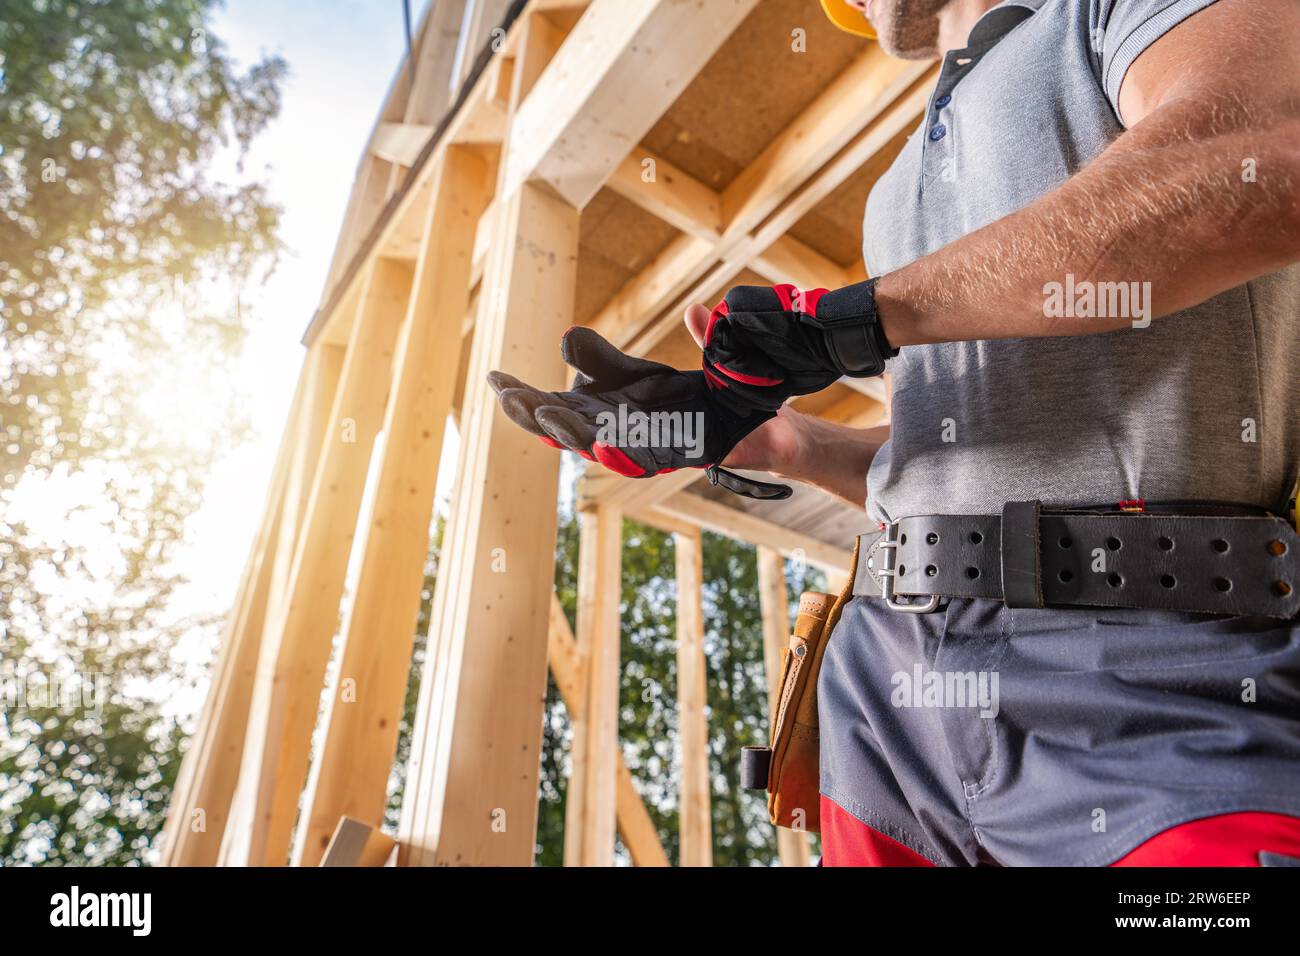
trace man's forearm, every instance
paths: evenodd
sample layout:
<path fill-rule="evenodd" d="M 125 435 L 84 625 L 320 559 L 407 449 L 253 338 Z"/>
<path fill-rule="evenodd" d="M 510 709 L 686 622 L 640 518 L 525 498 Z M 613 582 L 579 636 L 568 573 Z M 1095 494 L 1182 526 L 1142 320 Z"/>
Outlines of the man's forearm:
<path fill-rule="evenodd" d="M 833 423 L 809 415 L 797 414 L 790 417 L 797 439 L 791 451 L 769 469 L 781 477 L 814 485 L 860 508 L 865 507 L 867 471 L 876 453 L 889 436 L 888 425 L 864 429 L 856 429 Z"/>
<path fill-rule="evenodd" d="M 880 279 L 875 292 L 884 330 L 894 347 L 949 341 L 1086 334 L 1115 330 L 1142 320 L 1138 315 L 1066 317 L 1047 314 L 1048 283 L 1119 283 L 1150 292 L 1148 318 L 1160 318 L 1300 259 L 1300 117 L 1294 101 L 1266 108 L 1221 93 L 1215 103 L 1189 95 L 1165 103 L 1065 184 L 1030 205 Z"/>

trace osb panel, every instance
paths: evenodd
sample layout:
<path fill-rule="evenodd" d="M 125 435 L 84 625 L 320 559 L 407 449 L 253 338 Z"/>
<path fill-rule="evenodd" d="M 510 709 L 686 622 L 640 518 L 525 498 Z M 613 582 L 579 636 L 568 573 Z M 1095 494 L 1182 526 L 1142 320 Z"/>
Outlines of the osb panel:
<path fill-rule="evenodd" d="M 868 163 L 858 170 L 835 191 L 814 208 L 789 230 L 789 234 L 846 268 L 862 260 L 862 233 L 863 217 L 867 198 L 876 181 L 890 166 L 907 141 L 908 133 L 899 135 Z"/>
<path fill-rule="evenodd" d="M 815 0 L 763 0 L 749 17 L 737 28 L 693 82 L 643 140 L 644 145 L 714 189 L 722 189 L 813 101 L 826 85 L 864 50 L 866 41 L 833 28 Z M 793 30 L 804 29 L 805 52 L 795 52 Z"/>
<path fill-rule="evenodd" d="M 575 321 L 579 324 L 588 323 L 629 280 L 641 270 L 679 234 L 674 228 L 608 189 L 602 189 L 581 213 L 580 222 Z"/>

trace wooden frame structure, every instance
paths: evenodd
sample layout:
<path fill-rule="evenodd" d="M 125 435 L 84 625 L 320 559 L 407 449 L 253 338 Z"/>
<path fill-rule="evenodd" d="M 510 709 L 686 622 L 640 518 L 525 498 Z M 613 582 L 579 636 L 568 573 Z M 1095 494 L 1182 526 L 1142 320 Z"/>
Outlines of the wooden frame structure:
<path fill-rule="evenodd" d="M 420 26 L 410 62 L 402 62 L 363 156 L 323 297 L 304 339 L 307 352 L 256 538 L 225 632 L 210 692 L 177 786 L 164 838 L 166 865 L 313 865 L 388 860 L 380 826 L 402 712 L 447 417 L 460 427 L 456 480 L 444 537 L 395 857 L 397 865 L 531 864 L 534 848 L 540 732 L 548 666 L 568 705 L 575 729 L 564 846 L 566 864 L 610 865 L 617 829 L 637 866 L 669 863 L 618 747 L 619 589 L 622 517 L 630 516 L 676 535 L 682 778 L 681 865 L 711 864 L 700 529 L 758 544 L 766 649 L 775 654 L 789 626 L 782 555 L 845 574 L 853 512 L 806 488 L 784 503 L 724 501 L 693 470 L 643 482 L 592 472 L 579 485 L 581 540 L 578 621 L 573 633 L 551 590 L 560 457 L 499 416 L 484 375 L 495 367 L 549 388 L 566 379 L 555 341 L 574 322 L 593 326 L 626 350 L 688 368 L 699 361 L 679 322 L 684 304 L 713 301 L 738 281 L 791 281 L 805 287 L 842 285 L 864 276 L 854 224 L 866 191 L 920 121 L 934 75 L 929 65 L 897 61 L 826 26 L 814 0 L 436 0 Z M 880 382 L 844 382 L 799 403 L 812 414 L 862 427 L 887 420 L 886 396 Z M 782 862 L 807 865 L 808 841 L 783 833 Z M 772 51 L 786 51 L 787 84 L 768 83 Z M 340 624 L 349 559 L 359 568 Z"/>

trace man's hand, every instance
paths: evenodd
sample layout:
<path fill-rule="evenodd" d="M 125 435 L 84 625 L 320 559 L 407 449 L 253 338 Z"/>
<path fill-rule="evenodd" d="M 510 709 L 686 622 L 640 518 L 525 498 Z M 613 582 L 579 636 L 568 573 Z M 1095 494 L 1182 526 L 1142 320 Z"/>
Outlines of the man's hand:
<path fill-rule="evenodd" d="M 569 449 L 622 475 L 637 478 L 667 473 L 683 467 L 707 468 L 721 463 L 739 441 L 776 413 L 747 405 L 713 388 L 702 371 L 682 372 L 660 363 L 625 355 L 591 329 L 574 327 L 561 340 L 562 356 L 578 373 L 569 391 L 545 392 L 500 371 L 490 372 L 488 380 L 510 420 L 552 446 Z M 710 470 L 710 478 L 740 494 L 761 498 L 787 497 L 789 489 Z"/>
<path fill-rule="evenodd" d="M 869 280 L 833 292 L 823 289 L 803 291 L 790 284 L 733 287 L 711 312 L 698 340 L 703 352 L 703 371 L 711 384 L 750 406 L 775 411 L 791 397 L 819 392 L 844 376 L 867 377 L 881 374 L 892 350 L 882 333 L 875 308 L 874 283 Z"/>
<path fill-rule="evenodd" d="M 865 477 L 872 459 L 888 436 L 888 426 L 865 429 L 854 429 L 801 413 L 787 404 L 781 406 L 774 416 L 745 436 L 724 459 L 723 464 L 729 467 L 768 471 L 781 477 L 814 485 L 859 508 L 864 507 L 866 494 Z M 703 349 L 712 310 L 696 303 L 685 311 L 685 325 L 696 343 Z"/>

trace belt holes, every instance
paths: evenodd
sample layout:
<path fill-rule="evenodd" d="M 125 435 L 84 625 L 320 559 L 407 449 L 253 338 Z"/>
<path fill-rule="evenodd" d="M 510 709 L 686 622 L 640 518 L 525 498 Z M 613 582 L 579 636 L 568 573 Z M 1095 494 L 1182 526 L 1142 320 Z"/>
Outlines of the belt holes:
<path fill-rule="evenodd" d="M 1162 574 L 1159 579 L 1161 585 L 1167 589 L 1171 589 L 1175 587 L 1177 583 L 1176 579 L 1173 575 L 1167 574 Z"/>
<path fill-rule="evenodd" d="M 981 543 L 983 539 L 983 537 L 981 533 L 977 531 L 972 531 L 969 536 L 970 543 L 977 545 Z"/>
<path fill-rule="evenodd" d="M 1109 551 L 1118 551 L 1122 546 L 1122 542 L 1118 538 L 1111 536 L 1106 539 L 1106 545 Z"/>
<path fill-rule="evenodd" d="M 1280 540 L 1275 539 L 1268 542 L 1266 546 L 1269 554 L 1276 557 L 1280 557 L 1286 553 L 1288 549 L 1286 544 Z"/>
<path fill-rule="evenodd" d="M 1067 569 L 1062 569 L 1058 575 L 1058 579 L 1063 583 L 1068 583 L 1072 580 L 1073 576 L 1072 572 Z"/>
<path fill-rule="evenodd" d="M 965 572 L 967 577 L 972 580 L 979 578 L 980 572 L 978 568 L 974 567 L 968 567 Z"/>
<path fill-rule="evenodd" d="M 1273 590 L 1278 596 L 1285 597 L 1289 596 L 1293 590 L 1291 586 L 1287 581 L 1278 580 L 1273 583 Z"/>
<path fill-rule="evenodd" d="M 1107 577 L 1107 582 L 1109 586 L 1116 589 L 1122 587 L 1124 582 L 1122 576 L 1116 572 L 1111 572 Z"/>
<path fill-rule="evenodd" d="M 1228 542 L 1223 539 L 1215 539 L 1212 543 L 1213 550 L 1221 554 L 1228 552 L 1230 547 Z"/>
<path fill-rule="evenodd" d="M 1166 551 L 1167 552 L 1173 550 L 1174 546 L 1173 540 L 1163 536 L 1158 539 L 1157 544 L 1158 548 L 1162 551 Z"/>
<path fill-rule="evenodd" d="M 1232 588 L 1232 583 L 1229 579 L 1221 577 L 1216 577 L 1213 582 L 1216 590 L 1222 593 L 1228 593 Z"/>
<path fill-rule="evenodd" d="M 1058 542 L 1059 547 L 1063 549 L 1069 549 L 1072 545 L 1072 539 L 1068 536 L 1062 536 Z"/>
<path fill-rule="evenodd" d="M 929 532 L 926 536 L 926 540 L 927 544 L 932 545 L 937 544 L 939 540 L 939 535 L 934 532 Z"/>
<path fill-rule="evenodd" d="M 900 537 L 900 544 L 905 545 L 907 542 L 907 537 L 906 533 L 902 533 Z"/>
<path fill-rule="evenodd" d="M 900 577 L 906 573 L 906 568 L 904 565 L 900 565 L 897 572 Z"/>
<path fill-rule="evenodd" d="M 925 568 L 925 572 L 928 577 L 933 577 L 937 575 L 938 571 L 937 567 L 933 565 L 929 565 Z"/>

